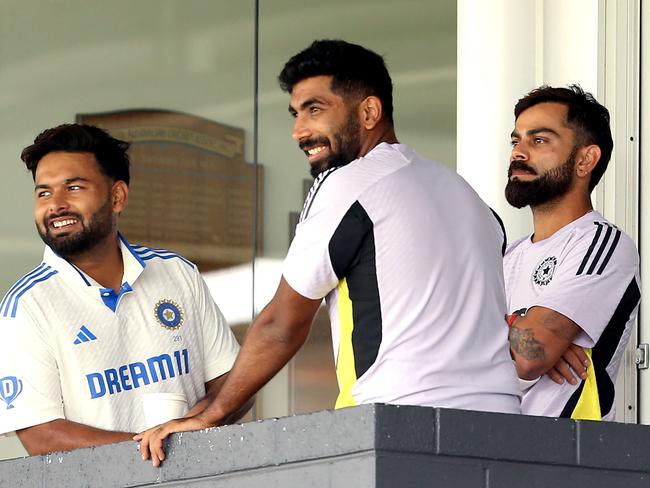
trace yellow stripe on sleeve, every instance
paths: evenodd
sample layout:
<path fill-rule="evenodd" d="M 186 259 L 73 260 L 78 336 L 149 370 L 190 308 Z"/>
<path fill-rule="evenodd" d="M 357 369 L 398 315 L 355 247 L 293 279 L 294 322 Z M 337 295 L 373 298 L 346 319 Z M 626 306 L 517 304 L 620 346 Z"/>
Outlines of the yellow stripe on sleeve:
<path fill-rule="evenodd" d="M 575 420 L 602 420 L 599 399 L 598 387 L 596 381 L 595 370 L 593 365 L 591 349 L 585 348 L 584 350 L 590 360 L 590 365 L 587 370 L 587 375 L 581 395 L 572 413 L 571 418 Z"/>
<path fill-rule="evenodd" d="M 357 379 L 355 367 L 354 352 L 352 344 L 352 333 L 354 328 L 352 306 L 346 279 L 345 278 L 339 282 L 338 289 L 338 307 L 340 328 L 339 341 L 336 370 L 339 389 L 339 394 L 335 406 L 336 409 L 354 406 L 357 404 L 352 396 L 352 391 Z"/>

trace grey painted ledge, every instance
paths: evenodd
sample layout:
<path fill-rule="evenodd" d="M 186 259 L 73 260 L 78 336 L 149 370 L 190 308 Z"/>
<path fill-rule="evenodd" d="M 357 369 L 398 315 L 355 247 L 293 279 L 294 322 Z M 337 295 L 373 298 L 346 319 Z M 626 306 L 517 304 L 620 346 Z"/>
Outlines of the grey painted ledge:
<path fill-rule="evenodd" d="M 161 486 L 251 488 L 296 487 L 393 488 L 448 487 L 459 488 L 534 487 L 573 488 L 584 482 L 591 488 L 650 487 L 650 427 L 646 426 L 542 418 L 468 411 L 377 404 L 262 421 L 173 435 L 167 442 L 167 459 L 159 470 L 141 460 L 135 443 L 131 442 L 0 462 L 0 487 L 22 488 L 81 487 L 134 487 Z"/>

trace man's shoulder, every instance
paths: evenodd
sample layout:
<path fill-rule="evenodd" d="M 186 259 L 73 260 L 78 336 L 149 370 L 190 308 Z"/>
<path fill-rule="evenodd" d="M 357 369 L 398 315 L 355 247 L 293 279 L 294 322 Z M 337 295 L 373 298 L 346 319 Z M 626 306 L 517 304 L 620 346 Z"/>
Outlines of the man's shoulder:
<path fill-rule="evenodd" d="M 585 265 L 590 262 L 591 266 L 605 267 L 611 259 L 619 263 L 627 261 L 635 267 L 638 263 L 638 251 L 632 238 L 620 228 L 603 217 L 595 211 L 589 218 L 583 219 L 576 223 L 575 227 L 568 237 L 570 248 L 574 248 L 584 254 Z"/>
<path fill-rule="evenodd" d="M 329 188 L 340 188 L 349 191 L 354 189 L 358 192 L 362 191 L 384 177 L 409 164 L 415 159 L 425 160 L 420 157 L 410 148 L 401 144 L 392 144 L 382 143 L 376 146 L 365 155 L 343 166 L 331 168 L 320 175 L 316 179 L 315 184 L 325 186 Z"/>
<path fill-rule="evenodd" d="M 48 286 L 55 280 L 51 279 L 59 272 L 56 269 L 44 262 L 26 274 L 14 283 L 8 290 L 0 303 L 0 318 L 15 318 L 19 310 L 19 306 L 29 300 L 35 294 L 41 295 L 48 292 Z"/>
<path fill-rule="evenodd" d="M 597 211 L 593 211 L 573 221 L 558 231 L 555 235 L 560 235 L 564 233 L 575 239 L 600 235 L 616 233 L 616 231 L 620 231 L 621 237 L 629 238 L 619 227 L 609 221 Z"/>
<path fill-rule="evenodd" d="M 515 251 L 523 246 L 528 242 L 530 242 L 530 235 L 526 235 L 517 239 L 513 242 L 508 244 L 506 250 L 504 254 L 504 261 L 508 259 L 512 256 Z"/>
<path fill-rule="evenodd" d="M 628 243 L 635 247 L 633 239 L 624 231 L 620 227 L 601 216 L 598 216 L 589 222 L 582 225 L 581 229 L 583 233 L 594 237 L 597 235 L 607 238 Z"/>
<path fill-rule="evenodd" d="M 307 196 L 303 212 L 319 201 L 325 201 L 324 205 L 328 207 L 344 207 L 348 206 L 380 182 L 404 167 L 409 165 L 415 161 L 425 162 L 437 167 L 443 167 L 439 163 L 435 163 L 418 155 L 410 147 L 400 144 L 393 144 L 381 143 L 366 154 L 346 165 L 330 168 L 317 176 Z"/>
<path fill-rule="evenodd" d="M 129 248 L 135 258 L 143 264 L 146 265 L 155 263 L 157 265 L 165 267 L 173 267 L 182 270 L 187 270 L 196 271 L 197 267 L 194 263 L 178 253 L 162 248 L 153 248 L 136 244 L 130 244 Z"/>
<path fill-rule="evenodd" d="M 351 167 L 357 167 L 370 173 L 377 179 L 381 179 L 405 167 L 419 168 L 415 172 L 421 173 L 423 168 L 428 168 L 424 171 L 433 171 L 439 176 L 445 174 L 459 180 L 463 180 L 457 173 L 441 163 L 423 156 L 407 145 L 398 143 L 393 144 L 383 143 L 375 147 L 365 156 L 358 159 Z"/>
<path fill-rule="evenodd" d="M 301 223 L 314 214 L 324 212 L 328 215 L 334 215 L 345 211 L 358 197 L 361 192 L 369 185 L 371 180 L 363 177 L 355 165 L 356 161 L 347 165 L 327 169 L 316 177 L 305 199 L 299 220 Z"/>

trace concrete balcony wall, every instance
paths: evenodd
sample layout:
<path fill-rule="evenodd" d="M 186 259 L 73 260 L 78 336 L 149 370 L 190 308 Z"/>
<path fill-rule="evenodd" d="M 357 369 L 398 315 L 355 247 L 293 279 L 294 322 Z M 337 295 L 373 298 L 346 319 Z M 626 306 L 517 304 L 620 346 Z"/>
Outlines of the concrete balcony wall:
<path fill-rule="evenodd" d="M 455 410 L 383 405 L 366 405 L 353 408 L 256 422 L 175 435 L 167 441 L 168 458 L 159 470 L 140 460 L 135 443 L 130 442 L 63 453 L 0 462 L 0 486 L 16 488 L 115 486 L 133 487 L 164 486 L 249 488 L 295 487 L 397 488 L 448 487 L 458 488 L 533 487 L 575 488 L 579 483 L 590 488 L 650 487 L 650 428 L 646 426 L 564 420 Z"/>

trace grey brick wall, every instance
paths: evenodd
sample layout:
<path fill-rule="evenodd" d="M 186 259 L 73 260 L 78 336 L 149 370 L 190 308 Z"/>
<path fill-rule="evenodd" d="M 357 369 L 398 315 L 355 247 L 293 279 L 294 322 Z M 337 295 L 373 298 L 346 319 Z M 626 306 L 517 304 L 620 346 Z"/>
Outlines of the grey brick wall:
<path fill-rule="evenodd" d="M 0 462 L 0 487 L 132 487 L 161 486 L 250 488 L 297 487 L 461 488 L 536 487 L 575 488 L 578 483 L 591 488 L 650 487 L 650 428 L 645 426 L 563 420 L 455 410 L 383 405 L 367 405 L 353 408 L 263 421 L 174 435 L 167 441 L 168 458 L 159 470 L 140 459 L 135 443 L 130 442 L 94 448 Z"/>

